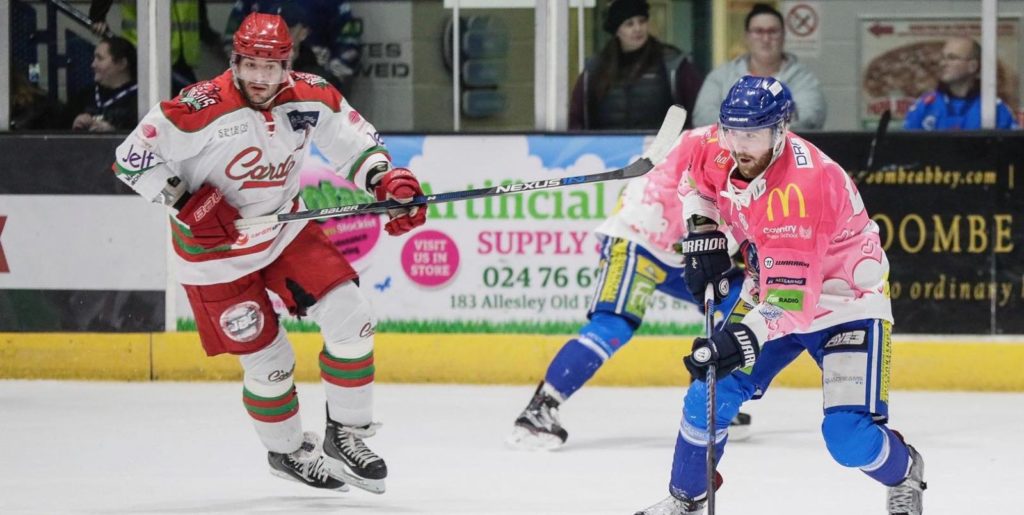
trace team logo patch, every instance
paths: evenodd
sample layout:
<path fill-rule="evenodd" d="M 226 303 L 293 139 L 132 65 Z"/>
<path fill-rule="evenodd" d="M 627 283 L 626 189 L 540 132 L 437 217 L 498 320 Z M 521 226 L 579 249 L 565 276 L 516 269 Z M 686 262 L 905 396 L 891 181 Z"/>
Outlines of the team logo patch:
<path fill-rule="evenodd" d="M 780 319 L 784 314 L 782 309 L 774 305 L 770 304 L 761 304 L 758 310 L 759 314 L 768 321 L 772 321 Z"/>
<path fill-rule="evenodd" d="M 293 110 L 287 113 L 288 118 L 291 128 L 295 131 L 303 131 L 311 127 L 316 127 L 318 120 L 319 112 L 315 111 L 303 111 Z"/>
<path fill-rule="evenodd" d="M 326 88 L 329 84 L 327 80 L 318 75 L 304 72 L 293 72 L 296 79 L 306 83 L 311 86 L 319 88 Z"/>
<path fill-rule="evenodd" d="M 221 88 L 211 81 L 204 81 L 195 85 L 183 93 L 179 98 L 179 102 L 187 106 L 191 112 L 197 112 L 205 108 L 220 102 L 221 98 L 220 94 Z"/>
<path fill-rule="evenodd" d="M 140 132 L 143 137 L 148 139 L 155 138 L 158 134 L 156 127 L 150 124 L 145 123 L 140 126 Z"/>
<path fill-rule="evenodd" d="M 264 316 L 258 303 L 254 301 L 246 301 L 229 307 L 221 314 L 219 322 L 223 333 L 234 341 L 242 343 L 251 342 L 259 336 L 264 326 Z"/>

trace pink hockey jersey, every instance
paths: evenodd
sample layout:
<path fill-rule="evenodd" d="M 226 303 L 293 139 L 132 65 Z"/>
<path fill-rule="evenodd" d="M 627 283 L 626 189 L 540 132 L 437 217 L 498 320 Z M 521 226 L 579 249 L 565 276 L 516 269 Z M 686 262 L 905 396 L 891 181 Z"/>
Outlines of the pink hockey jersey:
<path fill-rule="evenodd" d="M 598 235 L 623 238 L 643 246 L 664 263 L 681 267 L 682 257 L 671 248 L 686 235 L 686 230 L 680 198 L 676 190 L 692 151 L 697 145 L 684 143 L 688 140 L 701 141 L 711 129 L 711 125 L 683 132 L 677 143 L 664 160 L 647 173 L 628 182 L 619 198 L 615 212 L 594 230 Z"/>
<path fill-rule="evenodd" d="M 390 158 L 377 132 L 325 79 L 311 74 L 291 72 L 292 85 L 283 90 L 266 110 L 251 109 L 228 71 L 218 77 L 189 86 L 175 99 L 156 105 L 116 150 L 114 170 L 118 177 L 146 199 L 160 203 L 168 178 L 179 177 L 191 193 L 206 183 L 218 188 L 244 218 L 304 209 L 299 193 L 299 174 L 313 142 L 336 170 L 358 185 L 366 187 L 367 171 L 383 161 L 390 167 Z M 245 229 L 233 245 L 205 250 L 193 242 L 187 226 L 171 215 L 172 245 L 176 255 L 179 282 L 199 285 L 227 282 L 262 268 L 274 261 L 304 226 L 301 222 Z"/>
<path fill-rule="evenodd" d="M 748 266 L 744 298 L 756 306 L 742 321 L 755 332 L 761 343 L 792 333 L 807 333 L 857 319 L 881 319 L 893 322 L 887 284 L 889 265 L 880 242 L 878 226 L 869 216 L 854 183 L 840 166 L 811 144 L 792 133 L 788 133 L 780 156 L 766 171 L 749 183 L 730 177 L 734 162 L 729 151 L 719 146 L 717 126 L 699 140 L 691 139 L 683 142 L 694 146 L 678 189 L 683 205 L 684 220 L 696 214 L 726 221 L 738 242 L 744 242 Z"/>

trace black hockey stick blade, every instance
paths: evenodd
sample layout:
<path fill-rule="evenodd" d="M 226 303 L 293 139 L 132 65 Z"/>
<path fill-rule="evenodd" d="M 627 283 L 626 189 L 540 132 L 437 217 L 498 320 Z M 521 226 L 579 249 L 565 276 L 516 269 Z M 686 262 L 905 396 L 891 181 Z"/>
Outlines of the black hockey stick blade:
<path fill-rule="evenodd" d="M 879 142 L 885 138 L 889 124 L 891 120 L 891 110 L 887 109 L 882 113 L 880 118 L 874 135 L 870 143 L 869 150 L 864 169 L 859 172 L 854 179 L 854 183 L 858 184 L 869 174 L 874 171 L 874 164 L 876 152 L 876 148 Z"/>
<path fill-rule="evenodd" d="M 339 206 L 313 210 L 263 216 L 238 220 L 234 223 L 239 230 L 258 226 L 297 221 L 380 213 L 384 213 L 391 209 L 489 197 L 613 180 L 628 179 L 644 175 L 665 159 L 677 141 L 682 131 L 687 115 L 686 110 L 679 106 L 673 106 L 668 111 L 665 119 L 654 140 L 641 158 L 622 168 L 595 174 L 547 179 L 482 188 L 419 196 L 414 197 L 410 202 L 402 203 L 392 199 L 374 202 Z"/>

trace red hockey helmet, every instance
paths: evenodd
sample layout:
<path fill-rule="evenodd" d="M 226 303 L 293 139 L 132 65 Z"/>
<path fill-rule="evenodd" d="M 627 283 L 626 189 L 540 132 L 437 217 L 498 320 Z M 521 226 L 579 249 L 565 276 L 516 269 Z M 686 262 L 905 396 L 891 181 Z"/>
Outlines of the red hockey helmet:
<path fill-rule="evenodd" d="M 242 22 L 234 34 L 233 41 L 233 52 L 240 56 L 255 58 L 289 61 L 293 45 L 287 23 L 279 16 L 274 14 L 256 13 L 251 13 Z"/>

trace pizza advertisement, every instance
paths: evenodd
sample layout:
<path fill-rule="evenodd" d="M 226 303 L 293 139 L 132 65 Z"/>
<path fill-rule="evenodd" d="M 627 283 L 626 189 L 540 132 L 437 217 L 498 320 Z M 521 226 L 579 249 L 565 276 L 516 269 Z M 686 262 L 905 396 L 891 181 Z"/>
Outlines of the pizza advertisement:
<path fill-rule="evenodd" d="M 936 88 L 940 72 L 940 59 L 945 39 L 952 37 L 968 37 L 981 41 L 981 19 L 972 17 L 879 17 L 861 17 L 858 32 L 860 59 L 858 80 L 860 96 L 859 121 L 862 129 L 874 130 L 884 110 L 890 110 L 892 118 L 890 128 L 900 127 L 907 112 L 921 95 Z M 1001 17 L 997 25 L 997 94 L 1020 118 L 1022 110 L 1019 74 L 1020 19 L 1016 17 Z"/>

